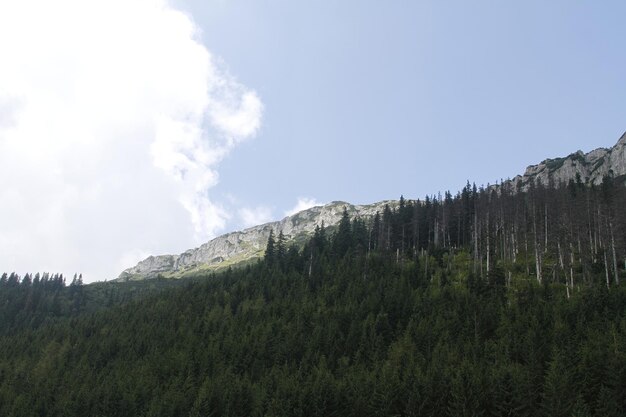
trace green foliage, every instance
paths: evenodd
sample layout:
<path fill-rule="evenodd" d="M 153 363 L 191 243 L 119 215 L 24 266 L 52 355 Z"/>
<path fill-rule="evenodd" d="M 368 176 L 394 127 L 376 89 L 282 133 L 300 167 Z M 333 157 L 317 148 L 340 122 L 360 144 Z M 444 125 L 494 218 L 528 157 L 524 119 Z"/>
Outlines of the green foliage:
<path fill-rule="evenodd" d="M 13 333 L 26 329 L 33 329 L 65 319 L 123 304 L 155 294 L 163 290 L 189 284 L 192 281 L 184 281 L 161 279 L 123 283 L 112 282 L 83 285 L 82 276 L 74 276 L 70 285 L 66 285 L 66 281 L 62 274 L 25 274 L 23 278 L 14 273 L 8 274 L 4 273 L 0 279 L 0 335 Z"/>
<path fill-rule="evenodd" d="M 404 201 L 393 211 L 389 206 L 369 224 L 345 215 L 333 234 L 321 225 L 301 250 L 285 246 L 284 237 L 270 235 L 264 261 L 218 274 L 197 275 L 194 280 L 111 283 L 83 286 L 78 277 L 67 287 L 60 276 L 3 275 L 0 280 L 0 416 L 42 416 L 88 415 L 99 416 L 334 416 L 617 416 L 626 414 L 626 288 L 619 284 L 605 285 L 609 234 L 607 216 L 595 219 L 604 229 L 590 229 L 605 246 L 594 253 L 576 249 L 569 231 L 558 233 L 557 227 L 568 220 L 582 229 L 593 211 L 580 210 L 585 222 L 560 207 L 561 201 L 572 201 L 611 213 L 617 249 L 623 248 L 619 207 L 623 192 L 618 186 L 601 190 L 579 188 L 548 193 L 542 188 L 521 195 L 480 191 L 468 184 L 457 197 L 429 198 L 422 202 Z M 525 237 L 549 246 L 541 249 L 544 277 L 541 282 L 528 271 L 535 265 L 534 250 L 521 244 Z M 566 257 L 563 252 L 573 250 L 575 286 L 565 290 Z M 581 249 L 589 244 L 581 233 Z M 547 215 L 560 220 L 545 224 Z M 513 258 L 510 246 L 517 242 Z"/>
<path fill-rule="evenodd" d="M 273 230 L 270 230 L 268 241 L 266 246 L 265 255 L 264 259 L 266 264 L 271 267 L 275 262 L 276 254 L 276 247 L 275 249 L 276 244 L 273 232 Z"/>
<path fill-rule="evenodd" d="M 557 158 L 555 159 L 549 159 L 545 161 L 544 162 L 549 172 L 552 172 L 562 167 L 564 163 L 567 158 Z"/>
<path fill-rule="evenodd" d="M 495 270 L 489 279 L 466 286 L 443 285 L 424 277 L 419 261 L 402 264 L 393 256 L 360 254 L 336 259 L 332 251 L 317 258 L 319 276 L 309 278 L 307 265 L 269 269 L 265 263 L 201 280 L 95 312 L 84 312 L 36 327 L 24 327 L 0 338 L 0 412 L 4 415 L 28 415 L 31 410 L 42 415 L 97 415 L 116 416 L 183 415 L 197 416 L 334 415 L 512 416 L 555 415 L 619 415 L 624 412 L 620 381 L 626 357 L 620 348 L 626 340 L 626 293 L 621 287 L 609 291 L 584 290 L 568 300 L 563 294 L 546 298 L 545 289 L 531 282 L 505 298 L 498 292 L 500 271 Z M 441 266 L 435 258 L 431 275 L 440 275 L 445 268 L 464 268 L 465 254 Z M 316 287 L 308 285 L 313 278 L 319 280 Z M 305 250 L 299 256 L 307 260 Z"/>

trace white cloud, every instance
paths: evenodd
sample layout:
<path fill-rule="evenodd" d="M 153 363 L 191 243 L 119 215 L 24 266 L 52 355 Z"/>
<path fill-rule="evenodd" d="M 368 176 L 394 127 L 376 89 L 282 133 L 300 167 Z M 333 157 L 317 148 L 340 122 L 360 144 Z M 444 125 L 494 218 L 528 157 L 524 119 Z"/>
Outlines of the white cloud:
<path fill-rule="evenodd" d="M 296 204 L 292 209 L 285 211 L 285 216 L 290 216 L 295 214 L 301 211 L 308 209 L 312 207 L 323 205 L 323 203 L 317 202 L 314 198 L 306 197 L 299 197 Z"/>
<path fill-rule="evenodd" d="M 244 227 L 250 227 L 263 224 L 269 222 L 273 220 L 272 215 L 272 210 L 265 206 L 261 206 L 254 208 L 241 208 L 238 212 L 240 218 Z"/>
<path fill-rule="evenodd" d="M 255 135 L 260 127 L 262 104 L 256 93 L 237 82 L 198 40 L 198 29 L 188 16 L 170 7 L 165 0 L 110 0 L 105 2 L 78 0 L 22 0 L 18 2 L 0 2 L 0 234 L 0 270 L 32 271 L 43 270 L 68 273 L 82 272 L 86 280 L 111 279 L 119 272 L 120 262 L 130 266 L 146 253 L 177 252 L 222 232 L 229 218 L 227 210 L 208 196 L 208 190 L 218 182 L 217 164 L 240 142 Z"/>

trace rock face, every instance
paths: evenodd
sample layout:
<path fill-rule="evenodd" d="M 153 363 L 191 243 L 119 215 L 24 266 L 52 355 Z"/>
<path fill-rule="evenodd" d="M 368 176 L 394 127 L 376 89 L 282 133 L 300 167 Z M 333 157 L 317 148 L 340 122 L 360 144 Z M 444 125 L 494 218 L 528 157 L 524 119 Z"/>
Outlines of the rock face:
<path fill-rule="evenodd" d="M 382 213 L 386 204 L 393 208 L 398 205 L 398 201 L 384 201 L 368 205 L 353 205 L 343 202 L 333 202 L 326 205 L 311 208 L 287 217 L 281 220 L 222 235 L 194 249 L 190 249 L 178 255 L 169 255 L 151 256 L 140 262 L 135 266 L 124 270 L 116 280 L 120 281 L 137 280 L 155 278 L 159 276 L 177 278 L 189 273 L 201 270 L 216 270 L 237 264 L 253 261 L 263 256 L 269 235 L 272 229 L 276 237 L 281 230 L 288 242 L 304 242 L 306 238 L 312 235 L 316 227 L 322 224 L 329 227 L 336 225 L 339 221 L 345 207 L 352 218 L 358 216 L 367 218 L 372 217 L 378 212 Z"/>
<path fill-rule="evenodd" d="M 575 180 L 578 173 L 582 182 L 598 185 L 602 183 L 604 176 L 622 177 L 626 175 L 626 133 L 624 133 L 615 146 L 609 149 L 605 148 L 599 148 L 585 154 L 580 150 L 564 158 L 548 159 L 536 165 L 528 166 L 523 176 L 519 175 L 507 182 L 511 185 L 513 190 L 527 190 L 531 183 L 540 181 L 545 186 L 552 184 L 556 185 L 568 183 L 570 179 Z"/>

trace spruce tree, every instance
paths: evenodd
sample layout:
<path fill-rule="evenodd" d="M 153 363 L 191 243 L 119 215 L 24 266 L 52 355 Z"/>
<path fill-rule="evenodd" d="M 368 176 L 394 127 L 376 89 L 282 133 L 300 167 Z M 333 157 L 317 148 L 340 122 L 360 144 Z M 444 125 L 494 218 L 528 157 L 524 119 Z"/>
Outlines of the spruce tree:
<path fill-rule="evenodd" d="M 270 230 L 265 253 L 265 262 L 268 266 L 272 266 L 274 264 L 276 255 L 275 252 L 275 245 L 276 243 L 274 237 L 273 230 Z"/>
<path fill-rule="evenodd" d="M 338 228 L 333 240 L 333 250 L 335 254 L 339 257 L 343 257 L 347 253 L 349 249 L 352 245 L 352 229 L 349 215 L 346 208 L 344 207 L 341 220 L 338 225 Z"/>
<path fill-rule="evenodd" d="M 284 265 L 286 258 L 287 251 L 286 244 L 286 240 L 282 230 L 279 233 L 278 238 L 276 244 L 276 261 L 282 266 Z"/>

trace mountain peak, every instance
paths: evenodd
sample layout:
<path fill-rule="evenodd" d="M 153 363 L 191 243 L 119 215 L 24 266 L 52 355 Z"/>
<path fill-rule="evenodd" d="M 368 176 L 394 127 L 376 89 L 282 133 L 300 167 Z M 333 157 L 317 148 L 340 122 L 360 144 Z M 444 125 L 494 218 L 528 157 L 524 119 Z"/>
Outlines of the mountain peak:
<path fill-rule="evenodd" d="M 566 184 L 569 180 L 575 179 L 578 174 L 583 182 L 597 185 L 602 183 L 603 179 L 607 175 L 617 177 L 626 175 L 626 131 L 612 148 L 598 148 L 587 153 L 580 150 L 571 154 L 566 157 L 547 159 L 538 164 L 528 166 L 524 174 L 517 176 L 508 182 L 515 189 L 527 190 L 531 183 L 540 182 L 544 185 L 555 184 Z"/>

